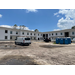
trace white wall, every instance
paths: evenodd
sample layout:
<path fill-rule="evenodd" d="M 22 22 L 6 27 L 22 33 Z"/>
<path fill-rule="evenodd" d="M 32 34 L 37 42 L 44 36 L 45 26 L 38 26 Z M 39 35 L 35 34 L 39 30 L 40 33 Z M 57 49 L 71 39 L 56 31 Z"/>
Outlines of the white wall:
<path fill-rule="evenodd" d="M 20 36 L 25 36 L 31 37 L 32 36 L 37 36 L 35 35 L 34 34 L 33 32 L 26 32 L 25 30 L 24 35 L 21 33 L 24 31 L 20 31 Z M 26 34 L 29 33 L 29 35 Z M 30 34 L 32 33 L 32 35 Z"/>
<path fill-rule="evenodd" d="M 54 33 L 53 32 L 53 36 L 52 33 L 48 33 L 48 38 L 51 37 L 53 37 L 64 36 L 64 32 L 58 32 Z M 57 33 L 57 35 L 55 34 Z M 60 34 L 62 33 L 62 35 Z M 49 34 L 50 34 L 50 35 L 49 36 Z"/>
<path fill-rule="evenodd" d="M 40 40 L 42 38 L 41 33 L 37 33 L 36 34 L 36 38 L 38 41 L 38 37 Z M 39 36 L 37 35 L 39 34 Z"/>
<path fill-rule="evenodd" d="M 9 30 L 9 35 L 13 35 L 18 36 L 20 35 L 20 32 L 18 31 L 17 30 L 18 34 L 16 34 L 16 29 L 15 31 L 13 30 Z M 10 34 L 10 31 L 12 31 L 12 34 Z"/>
<path fill-rule="evenodd" d="M 7 40 L 10 40 L 10 30 L 8 30 L 8 33 L 5 33 L 5 30 L 7 29 L 0 29 L 0 40 L 6 40 L 5 37 L 6 36 L 7 36 Z"/>
<path fill-rule="evenodd" d="M 4 29 L 5 28 L 1 29 L 0 27 L 0 40 L 5 40 L 5 36 L 9 37 L 8 38 L 7 40 L 10 40 L 10 36 L 23 36 L 36 37 L 37 40 L 38 38 L 40 38 L 38 39 L 43 38 L 43 34 L 45 33 L 33 32 L 29 31 L 24 31 L 24 32 L 24 36 L 22 33 L 23 31 L 13 30 L 11 28 L 11 30 L 6 28 Z M 64 36 L 64 32 L 57 32 L 53 32 L 53 36 L 51 32 L 49 33 L 50 32 L 46 33 L 47 35 L 48 33 L 48 38 L 53 37 L 59 37 Z M 75 36 L 75 31 L 73 30 L 74 31 L 70 31 L 69 35 L 71 36 Z M 5 30 L 8 30 L 8 33 L 5 33 Z M 10 34 L 10 31 L 12 31 L 12 34 Z M 74 32 L 74 35 L 72 35 L 72 32 Z M 19 33 L 17 34 L 16 35 L 16 31 Z M 29 33 L 29 35 L 26 34 Z M 31 34 L 32 32 L 32 36 Z M 33 34 L 35 33 L 35 35 Z M 57 35 L 55 34 L 57 33 Z M 60 34 L 62 33 L 62 35 Z M 39 37 L 38 35 L 39 33 Z M 42 37 L 41 35 L 42 33 Z M 49 35 L 50 34 L 52 35 Z"/>
<path fill-rule="evenodd" d="M 71 36 L 75 36 L 75 31 L 72 31 L 68 34 Z M 74 32 L 74 35 L 71 33 Z"/>
<path fill-rule="evenodd" d="M 6 29 L 2 28 L 4 29 L 0 29 L 0 33 L 1 37 L 0 35 L 0 40 L 6 40 L 5 37 L 6 36 L 7 36 L 7 40 L 10 40 L 10 36 L 26 36 L 32 37 L 36 37 L 36 39 L 40 38 L 39 39 L 43 37 L 41 35 L 42 33 L 35 32 L 25 31 L 24 30 L 24 35 L 22 33 L 23 31 L 21 31 L 15 30 L 4 28 Z M 8 33 L 5 33 L 5 30 L 8 30 Z M 12 31 L 12 34 L 10 34 L 10 31 Z M 17 34 L 16 35 L 16 31 L 19 33 Z M 29 35 L 26 34 L 29 33 Z M 32 32 L 32 36 L 31 34 Z M 35 33 L 35 35 L 33 34 Z M 38 35 L 39 33 L 39 36 Z"/>
<path fill-rule="evenodd" d="M 27 32 L 21 31 L 20 32 L 20 36 L 27 36 Z M 24 32 L 24 35 L 21 33 Z"/>
<path fill-rule="evenodd" d="M 5 36 L 4 38 L 4 31 L 5 33 L 4 29 L 0 29 L 0 40 L 4 40 Z"/>
<path fill-rule="evenodd" d="M 18 34 L 16 34 L 16 29 L 15 31 L 13 30 L 4 29 L 0 29 L 0 40 L 10 40 L 10 36 L 16 35 L 14 36 L 19 36 L 20 32 L 18 30 Z M 8 33 L 5 33 L 5 30 L 8 30 Z M 12 31 L 12 34 L 10 34 L 10 31 Z M 7 36 L 7 39 L 5 39 L 5 36 Z"/>

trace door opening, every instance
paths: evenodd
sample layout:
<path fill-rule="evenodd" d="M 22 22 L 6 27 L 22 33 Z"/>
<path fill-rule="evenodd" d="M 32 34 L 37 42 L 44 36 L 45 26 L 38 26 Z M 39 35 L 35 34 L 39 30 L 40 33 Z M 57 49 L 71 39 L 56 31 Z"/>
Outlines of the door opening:
<path fill-rule="evenodd" d="M 39 41 L 39 38 L 38 39 Z"/>
<path fill-rule="evenodd" d="M 65 32 L 65 37 L 69 37 L 69 32 Z"/>
<path fill-rule="evenodd" d="M 43 38 L 45 39 L 45 34 L 43 34 Z"/>

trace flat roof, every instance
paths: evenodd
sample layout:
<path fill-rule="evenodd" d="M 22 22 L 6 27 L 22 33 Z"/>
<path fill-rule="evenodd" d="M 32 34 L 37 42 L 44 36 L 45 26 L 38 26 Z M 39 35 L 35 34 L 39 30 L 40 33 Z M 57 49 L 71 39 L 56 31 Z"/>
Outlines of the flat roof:
<path fill-rule="evenodd" d="M 8 29 L 12 30 L 23 31 L 31 32 L 38 33 L 43 33 L 41 32 L 37 32 L 29 30 L 25 30 L 21 29 L 13 28 L 1 27 L 0 28 L 3 29 Z"/>
<path fill-rule="evenodd" d="M 74 32 L 75 29 L 67 29 L 55 31 L 51 31 L 43 32 L 37 32 L 29 30 L 25 30 L 12 28 L 2 27 L 0 27 L 2 30 L 2 28 L 5 29 L 11 29 L 9 30 L 13 29 L 12 30 L 24 31 L 37 33 L 50 33 L 59 32 L 63 32 L 72 31 L 73 30 Z"/>
<path fill-rule="evenodd" d="M 75 29 L 65 29 L 63 30 L 53 31 L 41 32 L 44 33 L 49 33 L 60 32 L 64 32 L 71 31 L 75 31 Z"/>

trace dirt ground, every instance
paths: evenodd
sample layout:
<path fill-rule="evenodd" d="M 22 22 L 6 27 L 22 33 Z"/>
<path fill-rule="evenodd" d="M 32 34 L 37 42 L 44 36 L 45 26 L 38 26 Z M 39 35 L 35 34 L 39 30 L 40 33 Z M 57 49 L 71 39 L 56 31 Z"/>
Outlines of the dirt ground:
<path fill-rule="evenodd" d="M 31 62 L 31 63 L 29 63 L 28 65 L 33 65 L 36 64 L 37 65 L 38 64 L 38 65 L 75 65 L 75 44 L 72 43 L 72 44 L 69 44 L 69 45 L 60 45 L 60 44 L 54 44 L 50 42 L 49 43 L 46 43 L 42 41 L 32 41 L 31 45 L 30 46 L 20 46 L 20 45 L 15 45 L 14 42 L 0 42 L 0 66 L 1 64 L 12 65 L 15 61 L 16 65 L 19 64 L 19 65 L 26 65 L 26 64 L 24 64 L 24 63 L 26 63 L 27 61 Z M 23 60 L 18 61 L 19 60 L 19 57 L 22 59 L 23 56 Z M 17 61 L 19 62 L 23 62 L 23 64 L 22 63 L 17 63 Z M 11 62 L 9 62 L 10 61 L 9 59 L 11 59 Z M 15 59 L 13 57 L 17 57 Z M 24 61 L 24 60 L 27 60 L 27 61 Z M 31 61 L 33 61 L 32 63 Z M 9 63 L 7 63 L 8 61 Z M 11 63 L 11 64 L 8 64 Z M 26 57 L 28 57 L 26 58 Z M 16 60 L 16 59 L 18 59 Z M 21 57 L 20 56 L 21 56 Z M 28 59 L 27 59 L 28 58 Z M 30 61 L 29 61 L 30 60 Z M 13 61 L 14 61 L 14 62 Z M 13 63 L 12 62 L 13 62 Z"/>

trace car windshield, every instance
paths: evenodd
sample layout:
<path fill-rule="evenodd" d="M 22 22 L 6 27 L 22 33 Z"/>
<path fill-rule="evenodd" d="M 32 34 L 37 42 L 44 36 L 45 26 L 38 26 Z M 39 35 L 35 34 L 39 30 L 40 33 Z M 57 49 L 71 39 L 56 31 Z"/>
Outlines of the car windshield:
<path fill-rule="evenodd" d="M 25 40 L 30 40 L 30 38 L 25 38 Z"/>
<path fill-rule="evenodd" d="M 75 38 L 72 39 L 75 40 Z"/>

